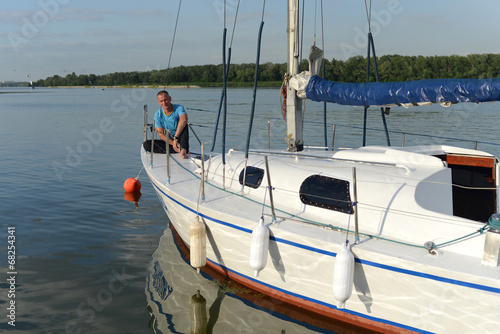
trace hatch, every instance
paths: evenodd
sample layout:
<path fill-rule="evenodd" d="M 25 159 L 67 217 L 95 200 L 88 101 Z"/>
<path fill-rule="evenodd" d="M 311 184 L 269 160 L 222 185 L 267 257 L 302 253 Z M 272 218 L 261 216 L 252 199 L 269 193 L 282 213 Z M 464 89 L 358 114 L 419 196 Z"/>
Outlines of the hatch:
<path fill-rule="evenodd" d="M 262 180 L 264 176 L 264 170 L 260 168 L 252 166 L 247 166 L 246 168 L 241 170 L 239 177 L 239 182 L 242 186 L 243 184 L 243 178 L 245 178 L 245 186 L 247 186 L 256 189 L 261 185 Z"/>
<path fill-rule="evenodd" d="M 311 175 L 302 182 L 300 189 L 300 199 L 305 204 L 345 213 L 352 213 L 351 206 L 351 200 L 349 190 L 349 182 L 347 181 L 320 175 Z"/>

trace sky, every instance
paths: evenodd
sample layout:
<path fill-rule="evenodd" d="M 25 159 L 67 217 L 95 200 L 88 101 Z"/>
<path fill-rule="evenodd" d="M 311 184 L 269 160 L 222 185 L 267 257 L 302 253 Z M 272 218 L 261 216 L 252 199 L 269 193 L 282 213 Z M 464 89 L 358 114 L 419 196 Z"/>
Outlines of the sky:
<path fill-rule="evenodd" d="M 64 76 L 71 73 L 102 75 L 115 72 L 144 71 L 168 68 L 170 58 L 170 67 L 222 63 L 222 40 L 224 25 L 227 29 L 227 44 L 232 46 L 232 63 L 255 63 L 257 54 L 257 37 L 264 7 L 264 22 L 260 62 L 286 63 L 286 0 L 268 0 L 264 2 L 259 0 L 242 0 L 239 5 L 236 26 L 233 30 L 238 0 L 162 0 L 22 0 L 12 1 L 2 0 L 0 4 L 0 81 L 34 81 L 55 75 Z M 500 33 L 498 28 L 500 0 L 371 0 L 371 25 L 377 56 L 389 54 L 433 56 L 438 55 L 465 55 L 475 53 L 500 53 Z M 365 0 L 305 0 L 303 54 L 305 59 L 316 36 L 316 45 L 325 50 L 325 58 L 343 60 L 358 55 L 366 56 L 368 23 Z M 179 2 L 181 9 L 174 39 Z M 224 2 L 227 10 L 224 16 Z"/>

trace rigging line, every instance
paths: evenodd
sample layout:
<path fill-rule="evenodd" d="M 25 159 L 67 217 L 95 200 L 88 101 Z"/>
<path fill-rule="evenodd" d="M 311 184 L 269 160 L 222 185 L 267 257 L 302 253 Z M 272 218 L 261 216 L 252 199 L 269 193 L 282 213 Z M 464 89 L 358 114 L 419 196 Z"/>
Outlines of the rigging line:
<path fill-rule="evenodd" d="M 258 35 L 257 52 L 255 69 L 254 80 L 253 94 L 251 110 L 250 118 L 247 137 L 245 158 L 248 159 L 248 155 L 250 142 L 253 123 L 255 112 L 255 108 L 257 88 L 258 78 L 258 74 L 260 59 L 261 48 L 262 32 L 264 24 L 264 21 L 261 22 Z"/>
<path fill-rule="evenodd" d="M 223 113 L 223 119 L 222 150 L 225 151 L 226 126 L 227 120 L 227 101 L 226 97 L 227 93 L 227 77 L 229 69 L 231 58 L 231 50 L 236 24 L 239 9 L 239 5 L 240 1 L 238 3 L 233 26 L 233 30 L 230 45 L 228 49 L 227 48 L 228 53 L 226 59 L 226 37 L 227 33 L 226 24 L 225 17 L 224 19 L 223 46 L 222 54 L 223 66 L 223 87 L 222 91 L 217 119 L 214 130 L 214 134 L 212 142 L 212 146 L 210 152 L 211 153 L 215 150 L 216 138 L 218 130 L 219 121 L 222 108 L 224 106 Z M 226 5 L 224 5 L 224 18 L 226 15 Z M 225 165 L 225 156 L 223 159 Z"/>
<path fill-rule="evenodd" d="M 231 59 L 231 52 L 239 9 L 240 0 L 238 0 L 233 26 L 233 30 L 229 47 L 227 50 L 227 58 L 226 55 L 226 38 L 227 32 L 226 23 L 226 19 L 224 19 L 223 49 L 222 57 L 223 59 L 223 87 L 222 91 L 221 98 L 217 120 L 216 125 L 214 131 L 214 135 L 212 147 L 210 152 L 212 153 L 215 147 L 216 141 L 216 137 L 218 129 L 219 119 L 222 106 L 224 107 L 223 118 L 223 144 L 222 142 L 223 151 L 225 151 L 225 146 L 227 107 L 227 78 L 229 70 Z M 226 11 L 227 13 L 226 5 L 224 5 L 224 17 L 226 17 Z M 225 157 L 223 160 L 225 161 Z"/>
<path fill-rule="evenodd" d="M 496 190 L 496 187 L 470 187 L 452 183 L 436 181 L 422 180 L 414 178 L 409 177 L 399 176 L 400 179 L 413 181 L 417 181 L 420 183 L 439 184 L 444 185 L 448 185 L 453 187 L 457 187 L 465 189 L 476 190 Z M 281 188 L 278 186 L 274 186 L 273 189 L 274 189 L 293 194 L 299 194 L 301 193 L 294 190 L 290 190 L 285 188 Z M 382 176 L 389 177 L 393 177 L 393 175 L 388 173 L 378 172 L 371 171 L 370 173 Z M 384 207 L 369 204 L 364 202 L 365 205 L 375 207 L 382 208 Z M 214 176 L 222 177 L 219 173 L 213 172 Z M 323 197 L 319 195 L 314 195 L 320 198 L 329 199 L 329 197 Z M 407 211 L 399 210 L 402 212 L 411 213 L 411 211 Z M 338 169 L 348 168 L 352 167 L 338 167 Z M 259 188 L 263 188 L 262 184 Z M 341 202 L 343 200 L 338 200 Z"/>
<path fill-rule="evenodd" d="M 322 48 L 323 52 L 325 50 L 324 33 L 324 22 L 323 17 L 324 19 L 323 10 L 323 0 L 321 0 L 320 4 L 321 8 L 320 13 L 321 11 L 321 25 L 322 43 Z"/>
<path fill-rule="evenodd" d="M 500 145 L 500 143 L 495 143 L 484 141 L 480 141 L 472 140 L 450 137 L 439 136 L 423 134 L 416 133 L 403 131 L 391 130 L 390 133 L 398 134 L 402 134 L 426 137 L 433 138 L 441 139 L 454 140 L 464 142 L 474 143 L 476 142 L 481 144 L 496 145 Z M 207 112 L 215 113 L 218 111 L 213 110 L 187 107 L 185 108 L 188 110 Z M 363 127 L 359 126 L 344 124 L 340 124 L 336 123 L 335 125 L 339 127 L 343 127 L 357 129 L 363 129 Z M 248 117 L 247 114 L 233 112 L 229 114 L 240 116 Z M 312 124 L 321 124 L 321 122 L 304 120 L 305 123 Z M 373 131 L 384 132 L 384 129 L 370 128 L 366 129 Z M 257 115 L 254 117 L 263 117 L 268 118 L 268 115 Z M 271 117 L 271 119 L 279 120 L 279 117 Z"/>
<path fill-rule="evenodd" d="M 235 17 L 233 27 L 231 39 L 229 48 L 230 48 L 231 50 L 233 41 L 234 37 L 234 33 L 235 33 L 237 19 L 239 10 L 240 0 L 238 0 L 237 6 L 236 9 Z"/>
<path fill-rule="evenodd" d="M 323 6 L 323 0 L 321 0 L 320 4 L 321 8 L 320 12 L 321 16 L 321 23 L 322 45 L 323 55 L 322 66 L 322 70 L 323 78 L 326 78 L 326 72 L 325 68 L 326 64 L 324 56 L 325 48 L 324 39 L 324 35 Z M 323 103 L 323 124 L 324 142 L 324 146 L 328 148 L 327 136 L 328 138 L 327 121 L 327 104 L 325 100 Z"/>
<path fill-rule="evenodd" d="M 262 211 L 261 215 L 263 218 L 264 214 L 264 210 L 266 206 L 266 198 L 268 190 L 269 187 L 266 187 L 265 190 L 264 194 L 264 198 L 262 207 Z M 246 183 L 246 180 L 245 181 Z"/>
<path fill-rule="evenodd" d="M 448 185 L 454 187 L 465 189 L 476 190 L 497 190 L 497 187 L 472 187 L 453 183 L 438 181 L 423 180 L 415 178 L 400 176 L 398 176 L 400 179 L 413 181 L 418 183 L 426 183 L 433 184 Z M 407 169 L 403 165 L 378 163 L 373 161 L 347 160 L 332 158 L 322 158 L 310 156 L 305 156 L 301 155 L 295 157 L 299 157 L 303 159 L 307 159 L 309 158 L 314 159 L 318 159 L 343 162 L 360 163 L 364 163 L 374 165 L 384 166 L 391 167 Z M 389 179 L 393 179 L 394 175 L 389 173 L 372 171 L 366 171 L 367 173 L 379 175 L 384 176 Z M 258 152 L 254 151 L 251 153 L 259 154 L 263 154 L 263 152 Z M 345 167 L 337 167 L 337 169 L 352 168 L 344 166 Z M 289 155 L 291 158 L 295 155 Z M 413 184 L 412 187 L 416 187 Z"/>
<path fill-rule="evenodd" d="M 322 223 L 294 214 L 288 212 L 281 209 L 276 209 L 276 210 L 295 218 L 300 219 L 301 221 L 310 223 L 315 225 L 334 228 L 340 231 L 350 231 L 343 228 L 330 224 L 326 224 Z M 257 200 L 254 200 L 243 195 L 230 191 L 224 188 L 221 188 L 214 184 L 206 180 L 206 183 L 215 188 L 220 190 L 245 199 L 258 205 L 261 205 Z M 361 232 L 360 234 L 367 237 L 376 239 L 389 241 L 414 247 L 425 248 L 424 246 L 420 245 L 410 244 L 390 239 Z M 394 211 L 396 212 L 417 215 L 418 213 L 395 209 L 390 209 L 390 211 Z M 482 233 L 479 230 L 467 235 L 450 241 L 453 242 L 468 237 L 477 233 Z M 180 164 L 174 159 L 179 165 L 183 169 L 194 176 L 196 175 Z M 457 220 L 448 217 L 447 220 L 449 221 L 462 222 L 461 220 Z M 420 216 L 426 216 L 430 218 L 437 218 L 430 215 L 424 215 L 418 214 Z M 368 204 L 363 204 L 366 206 L 371 206 L 376 208 L 380 207 Z M 445 242 L 443 243 L 436 246 L 439 246 L 445 245 L 450 242 Z M 269 206 L 264 203 L 262 205 L 268 208 Z"/>
<path fill-rule="evenodd" d="M 174 44 L 176 33 L 178 22 L 181 6 L 182 0 L 179 0 L 179 4 L 177 14 L 176 20 L 174 28 L 173 36 L 171 46 L 168 63 L 167 67 L 167 71 L 170 67 L 170 66 L 172 55 Z"/>
<path fill-rule="evenodd" d="M 171 47 L 168 64 L 167 69 L 170 68 L 170 64 L 172 55 L 176 33 L 180 12 L 182 1 L 183 0 L 180 0 L 179 3 L 178 9 L 175 26 L 174 29 L 173 37 Z"/>
<path fill-rule="evenodd" d="M 368 1 L 364 0 L 365 4 L 365 8 L 368 22 L 368 31 L 371 32 L 371 0 L 370 1 L 370 5 L 368 10 L 368 7 L 367 2 Z"/>
<path fill-rule="evenodd" d="M 346 231 L 346 245 L 347 245 L 349 241 L 348 239 L 349 235 L 350 223 L 351 217 L 353 212 L 352 212 L 354 205 L 353 203 L 349 203 L 350 205 L 350 211 L 349 213 L 347 226 Z"/>
<path fill-rule="evenodd" d="M 227 77 L 226 52 L 226 38 L 227 30 L 228 29 L 224 28 L 223 45 L 223 51 L 222 55 L 223 61 L 223 88 L 221 98 L 221 104 L 219 107 L 219 115 L 220 113 L 220 109 L 223 105 L 223 122 L 222 141 L 222 145 L 223 159 L 224 171 L 225 169 L 225 154 L 226 146 L 225 139 L 226 141 L 227 119 L 227 101 L 226 96 L 227 90 L 226 92 Z M 213 149 L 215 146 L 215 137 L 217 132 L 218 126 L 218 121 L 215 128 L 213 143 Z"/>
<path fill-rule="evenodd" d="M 265 5 L 266 0 L 265 2 L 265 0 L 263 1 L 263 5 L 262 12 L 261 21 L 264 21 Z"/>
<path fill-rule="evenodd" d="M 384 206 L 372 204 L 364 202 L 354 202 L 350 200 L 345 200 L 337 199 L 335 203 L 354 205 L 353 203 L 362 206 L 389 212 L 394 213 L 405 214 L 415 216 L 419 218 L 423 217 L 443 220 L 444 218 L 429 214 L 422 213 L 400 209 L 388 208 Z M 273 191 L 285 193 L 292 195 L 304 195 L 313 196 L 319 199 L 332 200 L 332 197 L 321 196 L 317 194 L 301 193 L 296 191 L 278 187 L 273 187 Z M 452 219 L 448 217 L 446 219 L 449 221 L 457 223 L 461 223 L 463 221 L 459 219 Z M 259 186 L 259 188 L 264 188 L 264 186 Z M 214 176 L 220 176 L 218 175 L 214 173 Z"/>
<path fill-rule="evenodd" d="M 198 191 L 198 196 L 196 206 L 196 215 L 199 216 L 199 211 L 200 201 L 202 196 L 203 178 L 204 177 L 200 177 L 200 185 Z M 206 172 L 202 170 L 202 173 L 204 173 Z"/>
<path fill-rule="evenodd" d="M 257 53 L 255 65 L 254 83 L 253 90 L 253 95 L 251 109 L 248 131 L 246 142 L 246 150 L 245 157 L 248 161 L 248 155 L 250 143 L 252 129 L 255 112 L 255 108 L 256 98 L 258 79 L 260 59 L 261 48 L 262 34 L 264 23 L 265 0 L 263 2 L 262 14 L 262 18 L 258 34 L 257 49 Z M 243 183 L 244 188 L 245 183 Z"/>
<path fill-rule="evenodd" d="M 293 19 L 295 28 L 294 28 L 296 32 L 295 37 L 292 43 L 293 43 L 292 65 L 291 68 L 292 69 L 298 68 L 300 71 L 300 62 L 297 64 L 299 54 L 300 54 L 300 50 L 298 38 L 299 24 L 300 4 L 299 0 L 295 0 L 297 9 L 294 13 L 294 15 Z M 287 27 L 287 32 L 290 28 L 291 27 Z"/>
<path fill-rule="evenodd" d="M 301 33 L 300 42 L 300 48 L 299 67 L 299 72 L 300 70 L 300 66 L 302 62 L 303 56 L 303 43 L 304 37 L 303 39 L 304 31 L 304 24 L 305 18 L 304 20 L 305 6 L 305 0 L 303 0 L 302 3 L 302 16 L 300 29 Z"/>
<path fill-rule="evenodd" d="M 291 219 L 296 218 L 302 222 L 312 224 L 318 226 L 336 229 L 336 230 L 349 232 L 344 228 L 330 224 L 326 224 L 322 223 L 303 217 L 297 215 L 280 209 L 274 209 L 280 212 L 289 216 L 289 218 L 282 218 L 285 219 Z M 366 233 L 360 232 L 359 234 L 364 237 L 381 240 L 412 247 L 425 249 L 425 246 L 422 245 L 412 244 L 400 241 Z M 241 194 L 236 193 L 220 187 L 208 181 L 206 181 L 207 184 L 219 190 L 236 196 L 247 200 L 253 203 L 258 205 L 262 205 L 261 203 L 255 200 Z M 462 237 L 450 241 L 455 242 L 462 239 L 467 238 L 477 233 L 483 233 L 479 230 L 477 231 Z M 191 171 L 184 166 L 183 166 L 175 159 L 173 159 L 179 166 L 187 172 L 196 177 L 198 177 Z M 436 246 L 438 247 L 446 244 L 449 242 L 445 242 Z M 264 207 L 270 207 L 264 203 Z M 393 211 L 402 211 L 398 210 L 390 209 Z"/>
<path fill-rule="evenodd" d="M 408 135 L 424 137 L 440 139 L 453 140 L 462 142 L 473 143 L 484 144 L 489 145 L 500 146 L 500 143 L 496 143 L 484 141 L 480 141 L 449 137 L 429 135 L 410 132 L 391 130 L 390 133 L 399 134 L 404 134 Z M 363 127 L 359 126 L 344 124 L 340 124 L 336 123 L 335 126 L 356 129 L 363 129 Z M 217 111 L 205 109 L 186 107 L 186 110 L 190 110 L 204 112 L 216 113 Z M 237 116 L 248 117 L 247 114 L 232 112 L 228 114 Z M 304 120 L 304 123 L 310 124 L 314 124 L 318 125 L 323 123 L 316 121 L 312 121 Z M 384 129 L 371 128 L 367 128 L 367 130 L 378 132 L 385 132 Z M 266 115 L 255 115 L 255 117 L 261 117 L 270 118 Z M 279 120 L 282 118 L 276 117 L 271 117 L 271 119 L 275 120 Z M 193 124 L 193 126 L 206 127 L 208 126 Z"/>
<path fill-rule="evenodd" d="M 299 219 L 304 222 L 313 224 L 318 226 L 329 227 L 334 228 L 338 230 L 347 232 L 346 240 L 350 231 L 349 227 L 350 223 L 350 215 L 348 221 L 347 229 L 336 226 L 329 224 L 325 224 L 299 216 L 295 214 L 289 213 L 283 210 L 277 209 L 279 211 L 292 217 Z M 459 237 L 436 245 L 436 247 L 443 247 L 448 245 L 471 237 L 478 233 L 482 234 L 485 227 L 483 227 L 475 231 L 464 236 Z M 409 246 L 421 248 L 425 248 L 424 246 L 420 245 L 411 244 L 397 241 L 392 239 L 386 238 L 380 236 L 376 236 L 364 233 L 359 233 L 362 235 L 371 238 L 393 242 Z M 258 201 L 249 198 L 240 194 L 229 191 L 222 189 L 215 185 L 208 182 L 206 182 L 210 185 L 218 189 L 244 198 L 257 204 L 259 204 Z M 268 189 L 265 187 L 264 201 L 262 204 L 262 217 L 264 214 L 264 209 L 269 206 L 265 204 L 266 194 Z M 417 213 L 407 211 L 394 209 L 390 209 L 390 211 L 415 215 Z M 462 221 L 446 218 L 450 221 L 460 222 Z M 379 206 L 368 205 L 370 204 L 363 204 L 367 206 L 377 207 Z M 429 215 L 423 215 L 432 218 L 436 218 L 436 217 Z M 181 166 L 183 168 L 192 174 L 192 172 L 188 171 L 185 167 Z M 419 214 L 420 218 L 423 216 Z M 350 203 L 352 205 L 354 204 Z"/>
<path fill-rule="evenodd" d="M 417 178 L 407 177 L 399 175 L 398 178 L 402 180 L 414 181 L 418 184 L 432 184 L 449 186 L 463 189 L 472 190 L 489 190 L 494 191 L 498 189 L 497 187 L 475 187 L 457 184 L 452 182 L 435 181 L 429 180 L 422 180 Z M 390 179 L 394 178 L 394 175 L 389 173 L 372 171 L 364 171 L 367 173 L 372 174 L 379 175 L 379 177 L 385 177 Z M 352 167 L 335 167 L 338 169 L 347 169 Z M 411 187 L 415 187 L 417 185 L 411 185 Z M 398 167 L 397 165 L 394 167 Z M 366 162 L 369 163 L 371 162 Z"/>
<path fill-rule="evenodd" d="M 453 217 L 438 217 L 428 214 L 420 213 L 406 210 L 391 208 L 383 207 L 385 206 L 376 205 L 358 201 L 357 204 L 363 206 L 381 210 L 386 210 L 389 212 L 412 215 L 414 216 L 430 218 L 445 219 L 450 222 L 462 223 L 463 221 L 460 219 L 453 219 Z M 300 192 L 284 188 L 280 188 L 279 186 L 273 186 L 273 190 L 279 191 L 290 194 L 300 195 Z M 348 203 L 352 205 L 352 201 L 338 200 L 336 202 Z M 324 199 L 330 199 L 332 198 L 322 196 L 315 194 L 314 196 Z M 217 176 L 222 178 L 222 176 L 214 171 L 212 173 L 213 177 Z M 258 188 L 266 191 L 266 187 L 261 184 Z M 295 215 L 296 217 L 301 219 L 305 219 L 305 218 Z M 278 210 L 280 211 L 289 214 L 283 210 Z M 217 187 L 217 186 L 210 184 L 213 186 Z M 475 234 L 476 232 L 472 233 Z"/>
<path fill-rule="evenodd" d="M 312 44 L 316 45 L 316 35 L 317 31 L 316 33 L 317 27 L 317 0 L 315 0 L 315 4 L 314 21 L 314 34 L 313 39 L 314 43 Z"/>

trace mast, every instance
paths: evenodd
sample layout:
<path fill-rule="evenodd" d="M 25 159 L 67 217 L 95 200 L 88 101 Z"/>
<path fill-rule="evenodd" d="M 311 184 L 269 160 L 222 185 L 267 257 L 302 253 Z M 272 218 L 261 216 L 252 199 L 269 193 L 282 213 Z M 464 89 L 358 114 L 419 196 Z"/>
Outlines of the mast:
<path fill-rule="evenodd" d="M 293 89 L 287 84 L 287 102 L 286 106 L 287 110 L 287 133 L 288 151 L 303 151 L 303 125 L 302 104 L 301 100 L 297 97 L 295 89 Z M 287 31 L 288 39 L 288 53 L 287 60 L 288 66 L 287 68 L 288 78 L 298 73 L 299 67 L 298 15 L 298 0 L 288 0 L 288 27 Z"/>

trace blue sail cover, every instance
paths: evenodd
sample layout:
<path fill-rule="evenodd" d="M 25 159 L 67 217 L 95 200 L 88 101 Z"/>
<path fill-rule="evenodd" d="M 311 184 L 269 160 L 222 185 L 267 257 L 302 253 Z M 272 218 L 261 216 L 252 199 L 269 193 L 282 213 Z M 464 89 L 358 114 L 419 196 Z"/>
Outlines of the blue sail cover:
<path fill-rule="evenodd" d="M 323 101 L 352 106 L 373 106 L 396 105 L 427 103 L 442 103 L 478 102 L 500 101 L 500 78 L 488 79 L 440 79 L 396 82 L 345 83 L 329 81 L 316 76 L 312 76 L 307 86 L 306 91 L 307 98 L 314 101 Z"/>

